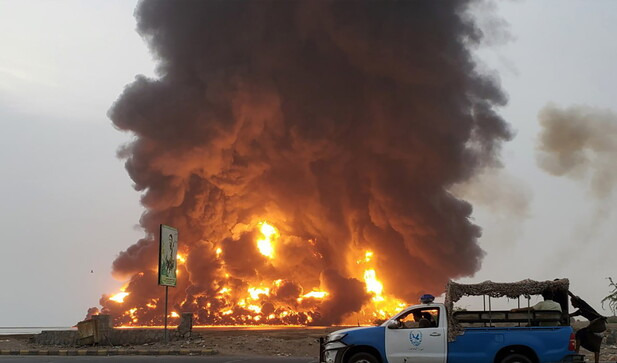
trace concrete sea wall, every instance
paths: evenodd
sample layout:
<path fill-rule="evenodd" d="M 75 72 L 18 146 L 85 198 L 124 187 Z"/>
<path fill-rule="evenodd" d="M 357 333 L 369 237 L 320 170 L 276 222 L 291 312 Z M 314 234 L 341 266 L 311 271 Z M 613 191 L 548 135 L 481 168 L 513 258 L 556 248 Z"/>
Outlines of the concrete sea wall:
<path fill-rule="evenodd" d="M 94 315 L 91 319 L 77 323 L 78 330 L 64 331 L 55 330 L 43 331 L 39 334 L 35 335 L 33 339 L 35 343 L 43 345 L 72 346 L 95 345 L 139 345 L 150 343 L 162 342 L 165 340 L 164 329 L 135 328 L 126 328 L 124 329 L 112 328 L 110 315 Z M 190 336 L 192 331 L 192 321 L 193 317 L 192 313 L 183 313 L 181 317 L 181 322 L 177 329 L 169 329 L 167 332 L 169 340 L 176 340 Z"/>
<path fill-rule="evenodd" d="M 112 329 L 109 333 L 108 338 L 98 342 L 98 345 L 140 345 L 148 343 L 162 342 L 164 339 L 164 333 L 163 329 Z M 81 343 L 78 331 L 44 331 L 34 336 L 34 342 L 38 344 L 45 345 L 74 346 L 87 345 Z M 174 330 L 168 330 L 169 340 L 176 340 L 180 338 L 180 334 Z"/>

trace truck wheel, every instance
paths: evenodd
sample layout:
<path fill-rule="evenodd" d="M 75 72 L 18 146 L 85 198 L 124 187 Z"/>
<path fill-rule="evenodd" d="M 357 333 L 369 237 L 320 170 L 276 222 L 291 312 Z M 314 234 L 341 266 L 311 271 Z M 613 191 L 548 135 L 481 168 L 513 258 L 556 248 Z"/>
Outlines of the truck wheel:
<path fill-rule="evenodd" d="M 353 355 L 347 362 L 348 363 L 379 363 L 379 362 L 376 357 L 369 353 L 360 352 Z"/>
<path fill-rule="evenodd" d="M 499 363 L 533 363 L 531 359 L 530 359 L 526 356 L 522 354 L 510 354 L 502 359 Z"/>

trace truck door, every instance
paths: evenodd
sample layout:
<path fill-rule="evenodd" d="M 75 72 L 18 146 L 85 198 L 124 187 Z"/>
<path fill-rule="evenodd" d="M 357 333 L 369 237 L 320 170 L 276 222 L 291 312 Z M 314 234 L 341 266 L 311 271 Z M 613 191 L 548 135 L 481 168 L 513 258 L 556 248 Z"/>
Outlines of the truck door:
<path fill-rule="evenodd" d="M 445 317 L 438 306 L 412 308 L 395 319 L 395 323 L 390 322 L 386 330 L 385 340 L 386 342 L 386 355 L 389 363 L 445 363 L 446 359 L 446 340 Z"/>

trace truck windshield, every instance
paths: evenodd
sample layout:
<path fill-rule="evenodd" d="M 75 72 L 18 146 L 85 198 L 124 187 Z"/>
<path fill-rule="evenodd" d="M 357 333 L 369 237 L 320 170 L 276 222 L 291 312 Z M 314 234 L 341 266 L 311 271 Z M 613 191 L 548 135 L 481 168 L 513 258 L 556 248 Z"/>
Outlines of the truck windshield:
<path fill-rule="evenodd" d="M 439 309 L 435 308 L 416 308 L 418 309 L 413 309 L 398 317 L 396 320 L 400 322 L 400 328 L 404 329 L 419 328 L 438 327 L 439 321 Z"/>

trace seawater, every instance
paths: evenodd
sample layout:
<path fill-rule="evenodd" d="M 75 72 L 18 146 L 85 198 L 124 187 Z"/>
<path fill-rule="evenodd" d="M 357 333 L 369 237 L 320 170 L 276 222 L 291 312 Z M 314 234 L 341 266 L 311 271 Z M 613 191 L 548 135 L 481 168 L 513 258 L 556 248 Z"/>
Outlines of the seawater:
<path fill-rule="evenodd" d="M 45 330 L 77 330 L 73 327 L 0 327 L 0 335 L 5 335 L 28 334 L 38 334 Z"/>

